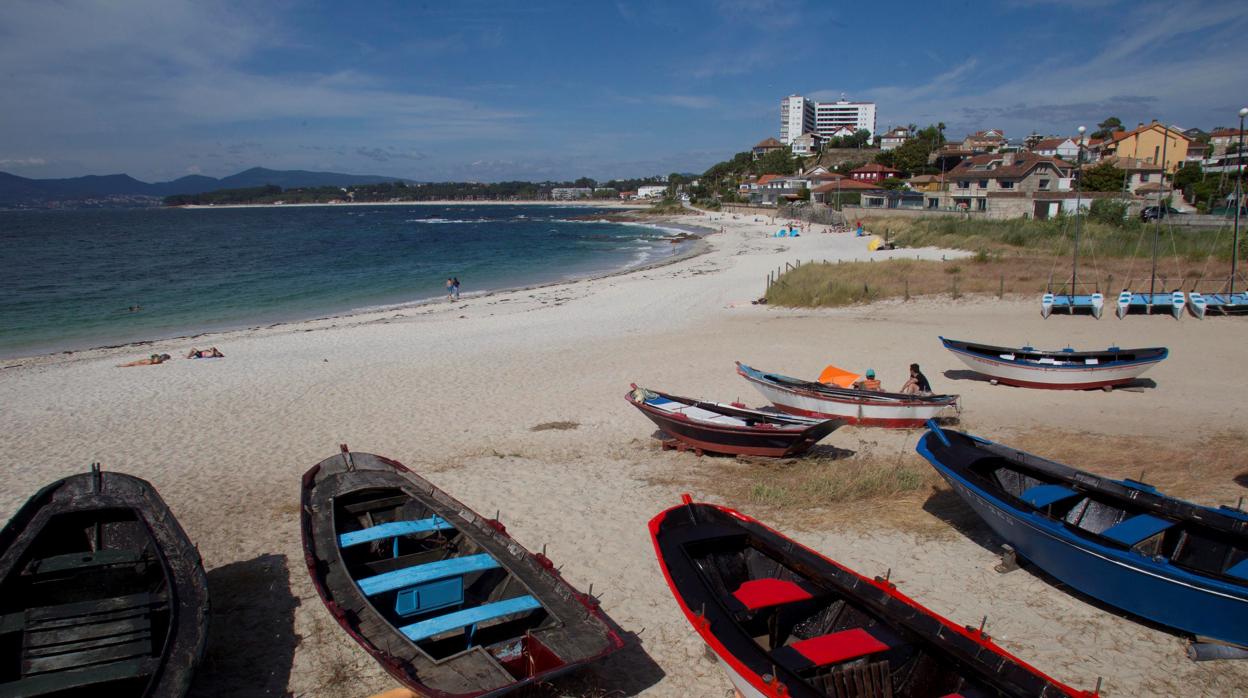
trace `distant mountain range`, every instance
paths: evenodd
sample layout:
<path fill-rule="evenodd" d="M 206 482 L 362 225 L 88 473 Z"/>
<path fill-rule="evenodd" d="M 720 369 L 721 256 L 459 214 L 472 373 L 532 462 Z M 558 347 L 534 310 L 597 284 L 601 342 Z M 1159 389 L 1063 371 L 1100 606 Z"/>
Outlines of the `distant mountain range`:
<path fill-rule="evenodd" d="M 196 194 L 215 190 L 277 185 L 284 189 L 295 187 L 342 186 L 399 181 L 394 177 L 294 170 L 274 170 L 257 167 L 223 178 L 191 175 L 167 182 L 146 183 L 125 174 L 98 176 L 94 175 L 60 179 L 33 179 L 0 172 L 0 207 L 40 206 L 55 203 L 123 201 L 140 197 L 160 198 L 177 194 Z"/>

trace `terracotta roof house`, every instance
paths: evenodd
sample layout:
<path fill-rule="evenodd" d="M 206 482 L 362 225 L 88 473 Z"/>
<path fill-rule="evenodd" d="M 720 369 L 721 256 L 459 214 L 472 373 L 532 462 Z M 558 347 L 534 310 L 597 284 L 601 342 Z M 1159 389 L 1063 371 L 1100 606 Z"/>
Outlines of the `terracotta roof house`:
<path fill-rule="evenodd" d="M 977 155 L 963 161 L 946 174 L 947 189 L 929 195 L 928 207 L 957 209 L 973 212 L 988 212 L 993 210 L 993 199 L 1025 198 L 1032 199 L 1038 194 L 1058 191 L 1067 188 L 1065 184 L 1072 172 L 1072 165 L 1060 159 L 1026 152 L 1011 153 Z M 938 202 L 933 206 L 932 199 Z"/>
<path fill-rule="evenodd" d="M 942 178 L 938 175 L 918 175 L 907 180 L 906 183 L 911 190 L 925 192 L 935 192 L 939 191 L 942 183 Z"/>
<path fill-rule="evenodd" d="M 898 127 L 890 130 L 881 137 L 880 142 L 880 150 L 885 151 L 894 149 L 905 143 L 910 137 L 910 132 L 908 128 L 904 127 Z"/>
<path fill-rule="evenodd" d="M 1213 155 L 1221 155 L 1226 153 L 1229 146 L 1238 145 L 1240 141 L 1241 133 L 1240 129 L 1216 129 L 1210 133 L 1210 144 L 1213 150 Z M 1248 145 L 1248 133 L 1244 133 L 1244 138 L 1245 144 Z"/>
<path fill-rule="evenodd" d="M 1149 188 L 1149 184 L 1154 185 L 1165 181 L 1165 173 L 1160 165 L 1136 158 L 1111 156 L 1102 161 L 1124 171 L 1126 176 L 1124 186 L 1126 191 L 1138 194 L 1142 191 L 1156 191 L 1156 187 Z"/>
<path fill-rule="evenodd" d="M 849 175 L 852 179 L 864 182 L 873 183 L 877 183 L 888 178 L 900 178 L 903 173 L 899 170 L 876 163 L 869 163 L 854 170 L 850 171 Z"/>
<path fill-rule="evenodd" d="M 1114 133 L 1111 139 L 1099 144 L 1096 149 L 1102 159 L 1112 156 L 1135 158 L 1163 165 L 1167 172 L 1173 172 L 1186 160 L 1188 147 L 1193 141 L 1181 132 L 1154 121 L 1149 124 L 1142 124 L 1134 130 Z"/>
<path fill-rule="evenodd" d="M 1057 137 L 1059 138 L 1047 138 L 1039 140 L 1029 150 L 1037 155 L 1050 156 L 1072 161 L 1078 156 L 1078 145 L 1073 139 Z"/>
<path fill-rule="evenodd" d="M 844 178 L 839 180 L 820 185 L 811 189 L 811 200 L 818 203 L 830 203 L 835 201 L 837 194 L 856 193 L 879 190 L 878 186 L 866 182 L 858 181 L 848 178 Z"/>
<path fill-rule="evenodd" d="M 979 131 L 967 136 L 962 143 L 962 149 L 978 152 L 983 152 L 998 149 L 1007 142 L 1004 135 L 1004 131 L 997 129 L 988 129 L 990 130 Z"/>
<path fill-rule="evenodd" d="M 772 151 L 784 149 L 784 145 L 779 141 L 774 138 L 767 138 L 757 144 L 752 148 L 753 158 L 756 160 L 761 157 Z"/>

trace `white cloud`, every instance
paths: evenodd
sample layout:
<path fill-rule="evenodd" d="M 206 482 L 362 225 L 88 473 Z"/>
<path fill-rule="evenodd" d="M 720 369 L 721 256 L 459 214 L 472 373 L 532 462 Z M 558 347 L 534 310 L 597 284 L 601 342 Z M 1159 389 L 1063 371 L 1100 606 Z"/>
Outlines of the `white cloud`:
<path fill-rule="evenodd" d="M 1248 18 L 1237 5 L 1220 4 L 1194 8 L 1184 5 L 1153 4 L 1138 7 L 1121 15 L 1119 30 L 1105 34 L 1095 51 L 1068 49 L 1050 42 L 1043 51 L 1029 44 L 1028 53 L 1039 59 L 1002 81 L 996 78 L 1001 66 L 987 56 L 970 58 L 923 82 L 879 86 L 852 96 L 878 102 L 881 130 L 889 124 L 948 122 L 950 135 L 991 126 L 1014 131 L 1036 129 L 1070 133 L 1081 122 L 1089 126 L 1109 115 L 1118 115 L 1126 122 L 1156 118 L 1188 124 L 1218 125 L 1223 94 L 1248 94 L 1248 72 L 1236 68 L 1243 65 L 1239 38 L 1248 30 Z"/>
<path fill-rule="evenodd" d="M 329 72 L 263 72 L 254 67 L 268 51 L 303 49 L 297 37 L 288 35 L 281 6 L 225 4 L 216 1 L 148 0 L 121 3 L 101 1 L 68 4 L 21 1 L 0 3 L 0 91 L 7 107 L 0 111 L 0 153 L 31 142 L 60 150 L 52 155 L 117 160 L 117 151 L 128 149 L 128 161 L 167 159 L 167 152 L 204 151 L 212 145 L 187 142 L 220 128 L 244 131 L 275 145 L 319 131 L 342 133 L 343 124 L 375 138 L 410 144 L 517 134 L 526 115 L 473 100 L 403 90 L 373 76 L 348 70 Z M 183 170 L 186 164 L 166 163 L 148 176 L 166 175 Z M 239 160 L 224 152 L 222 167 Z"/>
<path fill-rule="evenodd" d="M 47 164 L 47 159 L 41 158 L 27 157 L 29 158 L 0 158 L 0 167 L 11 168 L 22 168 L 42 166 Z"/>

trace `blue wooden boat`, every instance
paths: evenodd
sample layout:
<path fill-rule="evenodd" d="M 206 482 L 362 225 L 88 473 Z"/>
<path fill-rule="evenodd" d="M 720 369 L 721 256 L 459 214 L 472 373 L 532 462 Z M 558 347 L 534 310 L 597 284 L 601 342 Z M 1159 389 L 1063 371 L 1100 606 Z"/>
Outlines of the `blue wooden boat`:
<path fill-rule="evenodd" d="M 1135 615 L 1201 638 L 1248 647 L 1248 513 L 1227 507 L 1209 508 L 1166 496 L 1144 482 L 1105 478 L 960 432 L 943 430 L 932 422 L 916 448 L 963 499 L 1021 556 L 1058 580 L 1094 598 Z"/>
<path fill-rule="evenodd" d="M 533 554 L 514 541 L 496 519 L 485 519 L 395 461 L 369 454 L 348 452 L 344 445 L 341 453 L 317 464 L 304 475 L 301 518 L 306 563 L 319 594 L 336 621 L 399 682 L 419 695 L 441 698 L 495 696 L 554 677 L 623 648 L 623 640 L 593 598 L 568 585 L 545 554 Z"/>

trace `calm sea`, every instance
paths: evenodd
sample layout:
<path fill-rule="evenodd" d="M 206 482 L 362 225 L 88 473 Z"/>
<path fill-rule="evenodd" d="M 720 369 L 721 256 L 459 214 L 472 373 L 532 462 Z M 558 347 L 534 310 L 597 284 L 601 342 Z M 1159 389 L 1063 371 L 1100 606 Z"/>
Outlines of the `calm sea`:
<path fill-rule="evenodd" d="M 661 231 L 642 226 L 570 219 L 600 213 L 594 209 L 546 206 L 409 206 L 206 209 L 167 209 L 0 212 L 0 356 L 28 355 L 320 316 L 346 311 L 443 297 L 446 277 L 459 277 L 464 294 L 582 277 L 655 261 L 676 251 Z"/>

